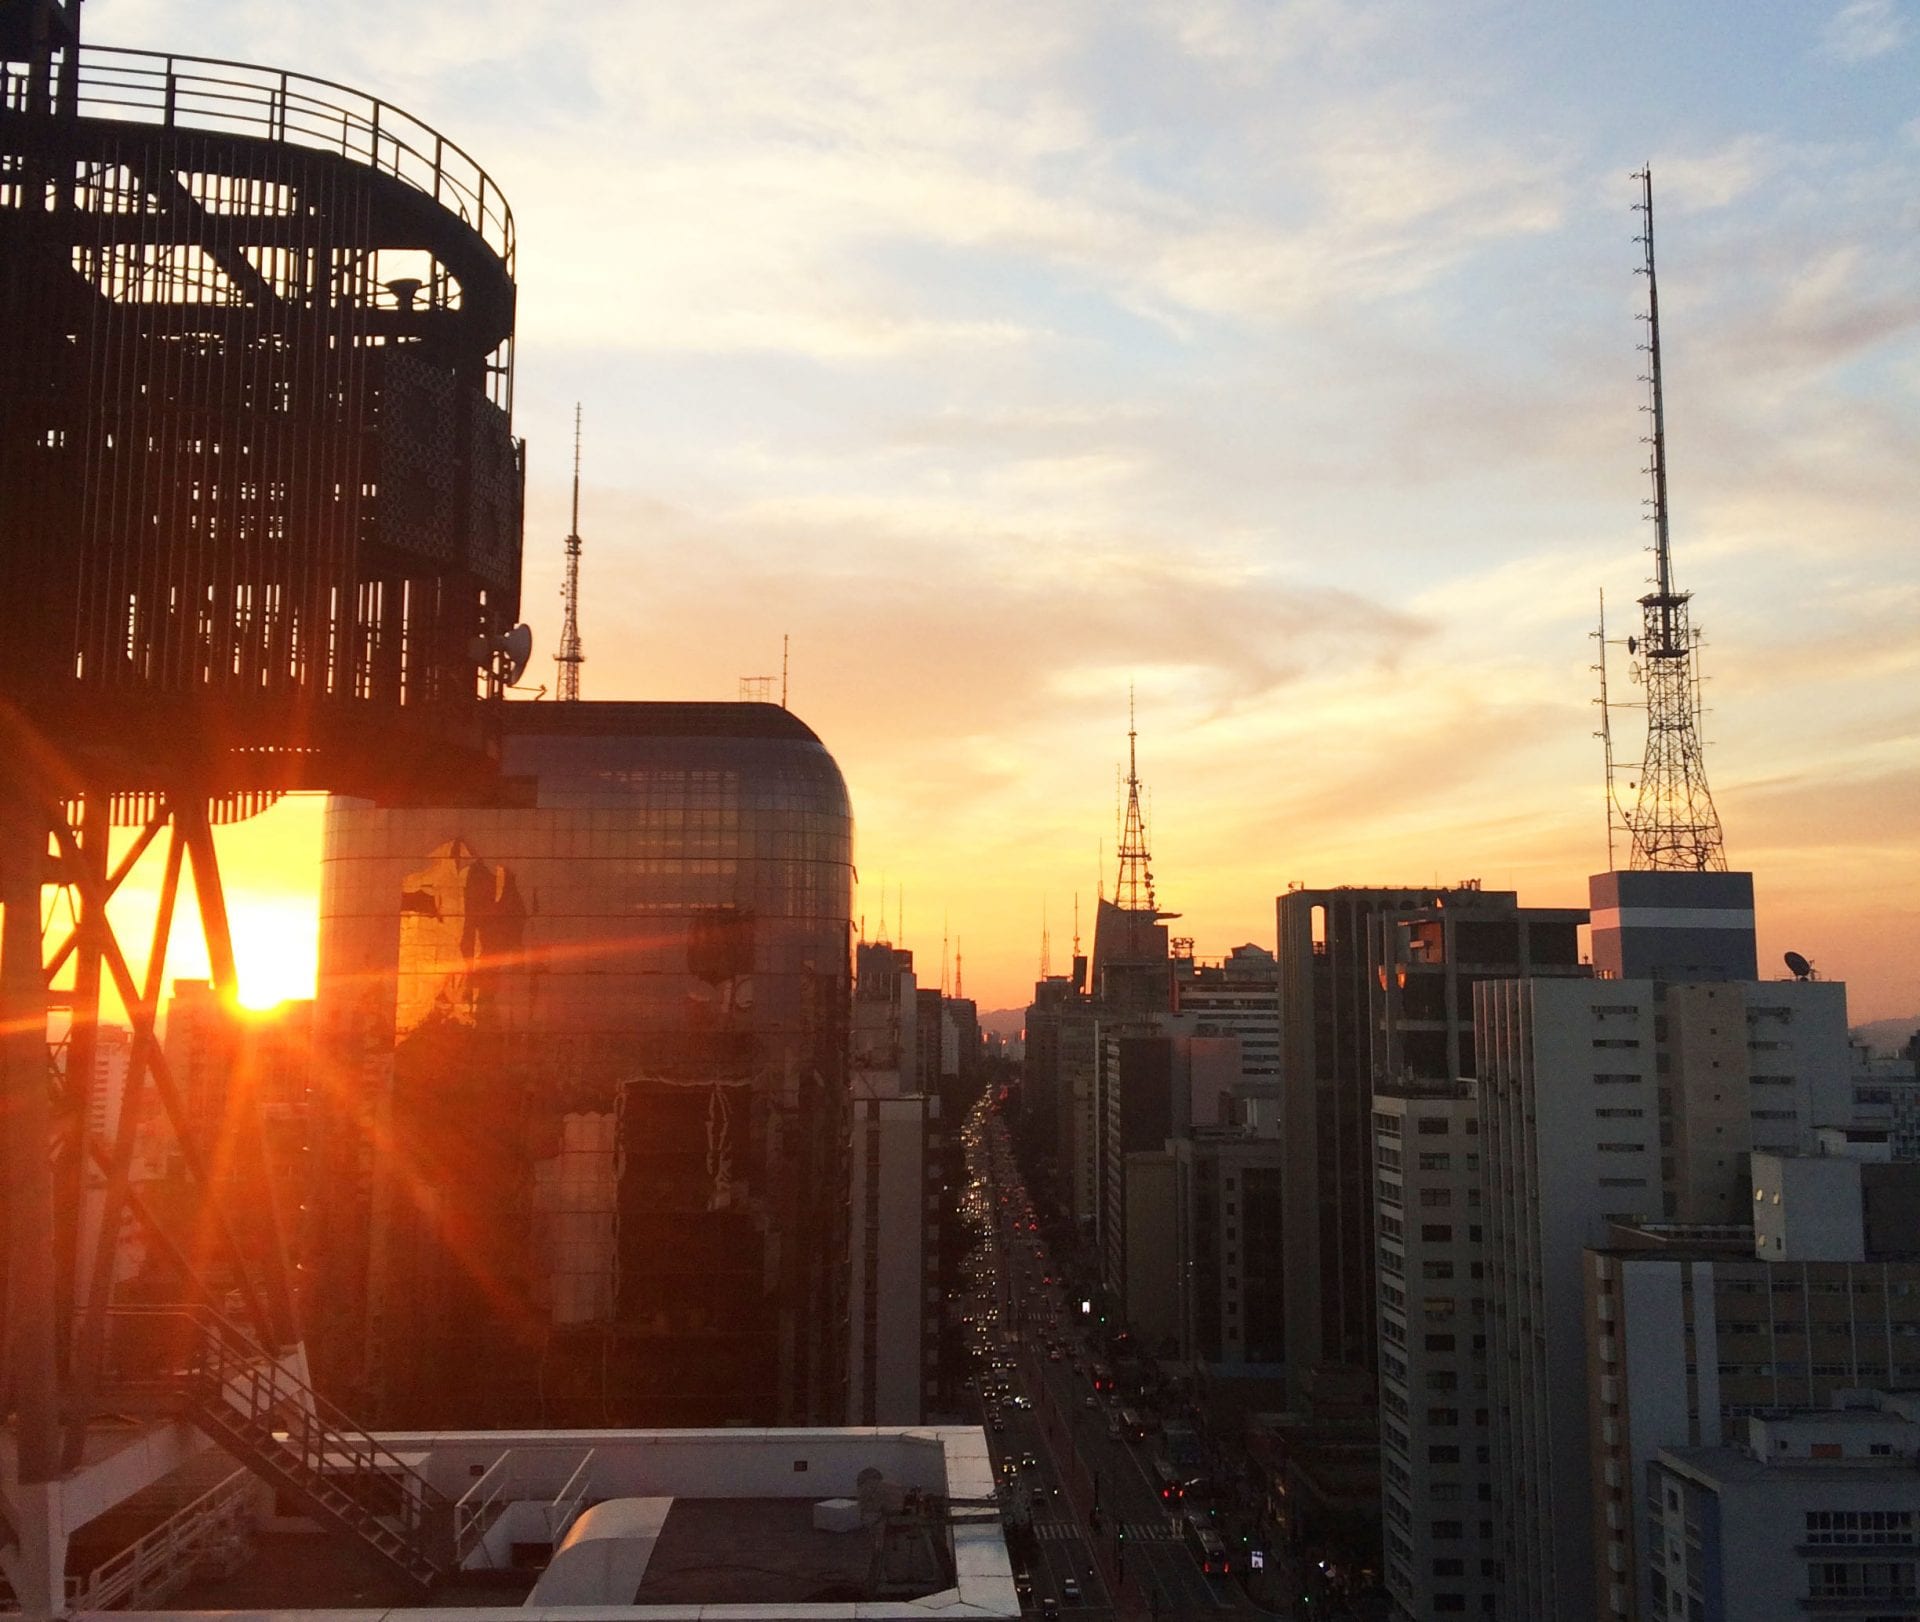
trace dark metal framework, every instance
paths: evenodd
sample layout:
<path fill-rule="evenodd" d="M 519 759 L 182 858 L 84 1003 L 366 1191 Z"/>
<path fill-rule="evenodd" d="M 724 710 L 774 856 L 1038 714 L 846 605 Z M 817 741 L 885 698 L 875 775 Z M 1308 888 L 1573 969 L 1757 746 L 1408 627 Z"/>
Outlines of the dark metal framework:
<path fill-rule="evenodd" d="M 1655 589 L 1640 599 L 1644 621 L 1639 639 L 1629 639 L 1629 652 L 1638 654 L 1646 698 L 1647 734 L 1635 809 L 1623 817 L 1631 837 L 1630 868 L 1721 872 L 1727 867 L 1721 826 L 1708 784 L 1699 724 L 1702 710 L 1697 638 L 1689 623 L 1690 593 L 1674 588 L 1670 553 L 1659 318 L 1655 266 L 1650 166 L 1635 176 L 1642 186 L 1644 265 L 1648 286 L 1648 354 L 1650 516 L 1654 527 Z"/>
<path fill-rule="evenodd" d="M 0 0 L 0 1033 L 0 1211 L 4 1221 L 0 1411 L 15 1415 L 20 1486 L 51 1482 L 76 1464 L 109 1357 L 110 1246 L 130 1212 L 195 1297 L 216 1308 L 237 1293 L 260 1348 L 296 1344 L 295 1304 L 276 1254 L 230 1220 L 154 1033 L 181 880 L 190 876 L 217 986 L 232 993 L 237 975 L 211 829 L 303 787 L 386 798 L 475 791 L 491 775 L 505 665 L 490 646 L 519 615 L 523 449 L 510 430 L 514 223 L 497 186 L 462 150 L 396 108 L 337 84 L 242 63 L 80 46 L 77 0 Z M 203 1206 L 191 1241 L 147 1209 L 127 1175 L 148 1090 L 171 1116 Z M 133 1059 L 116 1135 L 109 1143 L 87 1125 L 102 988 L 112 987 L 133 1028 Z M 106 911 L 115 891 L 156 843 L 166 859 L 145 977 L 136 979 Z M 81 1182 L 90 1163 L 108 1179 L 96 1263 L 76 1257 Z M 66 888 L 73 929 L 47 938 L 47 887 Z M 64 1064 L 50 1062 L 48 1011 L 65 1010 Z"/>

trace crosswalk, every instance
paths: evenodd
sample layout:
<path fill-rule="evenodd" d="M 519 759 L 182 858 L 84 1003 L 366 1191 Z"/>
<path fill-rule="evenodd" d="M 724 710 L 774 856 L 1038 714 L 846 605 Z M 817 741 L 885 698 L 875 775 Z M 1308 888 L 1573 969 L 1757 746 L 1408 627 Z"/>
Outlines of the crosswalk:
<path fill-rule="evenodd" d="M 1131 1542 L 1173 1543 L 1181 1540 L 1179 1531 L 1165 1522 L 1123 1522 L 1127 1538 Z M 1039 1522 L 1034 1528 L 1037 1538 L 1044 1542 L 1063 1542 L 1079 1540 L 1083 1535 L 1079 1525 L 1065 1522 Z"/>

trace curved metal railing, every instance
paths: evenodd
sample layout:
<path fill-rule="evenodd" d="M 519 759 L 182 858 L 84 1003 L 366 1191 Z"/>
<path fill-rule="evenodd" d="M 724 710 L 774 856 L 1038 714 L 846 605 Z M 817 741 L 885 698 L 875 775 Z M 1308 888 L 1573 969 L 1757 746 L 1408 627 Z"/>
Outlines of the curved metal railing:
<path fill-rule="evenodd" d="M 468 224 L 511 270 L 515 251 L 512 213 L 498 186 L 465 150 L 401 109 L 344 85 L 298 73 L 228 60 L 100 46 L 83 46 L 77 57 L 77 96 L 80 115 L 277 141 L 334 153 L 390 176 L 428 196 Z M 0 107 L 13 111 L 27 106 L 27 78 L 18 63 L 0 63 Z"/>

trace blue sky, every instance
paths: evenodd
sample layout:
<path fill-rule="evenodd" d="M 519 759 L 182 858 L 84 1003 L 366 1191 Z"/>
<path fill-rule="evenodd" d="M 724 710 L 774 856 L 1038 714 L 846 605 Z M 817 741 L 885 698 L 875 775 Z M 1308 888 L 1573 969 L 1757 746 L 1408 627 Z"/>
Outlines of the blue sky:
<path fill-rule="evenodd" d="M 1210 955 L 1272 934 L 1272 896 L 1293 878 L 1316 884 L 1482 877 L 1546 905 L 1577 902 L 1604 855 L 1588 635 L 1603 586 L 1622 630 L 1645 573 L 1633 169 L 1655 169 L 1677 573 L 1708 636 L 1710 769 L 1734 861 L 1759 873 L 1764 952 L 1795 946 L 1852 983 L 1859 1018 L 1919 1009 L 1920 734 L 1920 14 L 1903 4 L 1146 3 L 311 4 L 90 0 L 91 39 L 293 65 L 386 96 L 449 133 L 490 169 L 514 204 L 521 239 L 517 426 L 531 441 L 526 614 L 552 647 L 572 402 L 586 403 L 587 695 L 728 697 L 794 636 L 795 704 L 840 756 L 855 796 L 868 913 L 884 880 L 906 885 L 909 943 L 936 957 L 941 918 L 967 942 L 968 992 L 1010 1004 L 1033 978 L 1043 894 L 1056 924 L 1093 888 L 1134 681 L 1163 891 Z"/>

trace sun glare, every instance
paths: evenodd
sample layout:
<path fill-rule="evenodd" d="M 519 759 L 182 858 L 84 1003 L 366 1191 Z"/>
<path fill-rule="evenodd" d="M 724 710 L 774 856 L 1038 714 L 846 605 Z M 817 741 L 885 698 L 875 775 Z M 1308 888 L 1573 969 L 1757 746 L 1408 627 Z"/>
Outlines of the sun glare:
<path fill-rule="evenodd" d="M 314 908 L 293 899 L 234 896 L 231 901 L 239 1003 L 244 1008 L 257 1011 L 273 1008 L 284 1001 L 313 998 L 317 971 L 317 921 Z"/>

